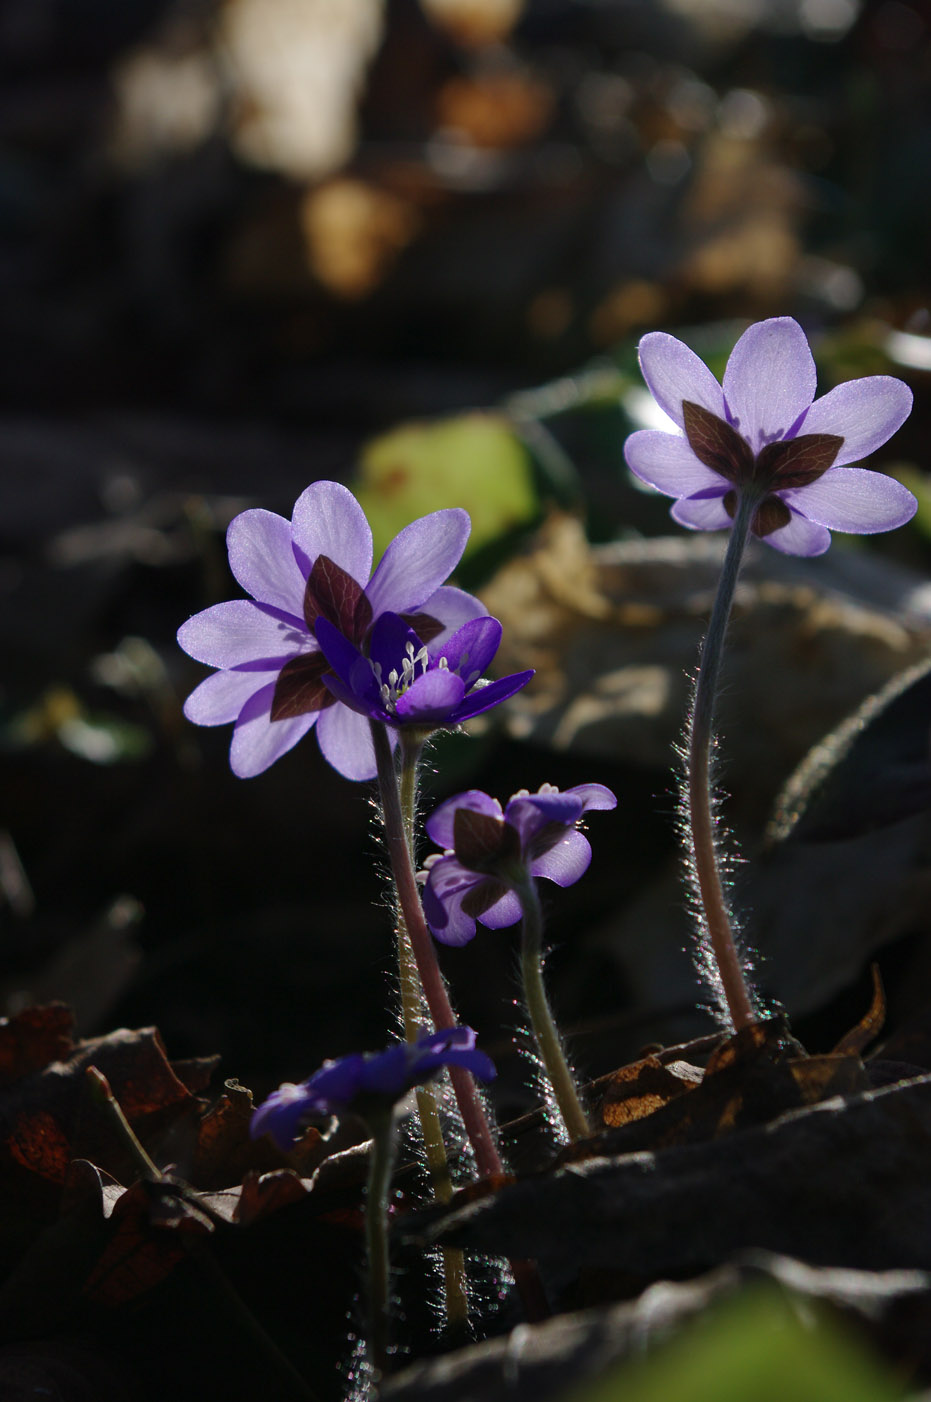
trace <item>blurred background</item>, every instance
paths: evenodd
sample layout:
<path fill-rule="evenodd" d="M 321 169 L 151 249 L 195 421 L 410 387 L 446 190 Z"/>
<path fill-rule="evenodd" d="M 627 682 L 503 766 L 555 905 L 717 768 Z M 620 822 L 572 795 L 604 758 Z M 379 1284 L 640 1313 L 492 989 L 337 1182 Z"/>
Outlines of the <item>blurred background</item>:
<path fill-rule="evenodd" d="M 928 962 L 928 700 L 923 664 L 931 634 L 931 499 L 925 485 L 931 343 L 928 243 L 931 226 L 931 12 L 917 0 L 0 0 L 0 629 L 0 991 L 6 1012 L 54 996 L 74 1003 L 83 1033 L 157 1022 L 174 1056 L 222 1052 L 222 1069 L 261 1092 L 335 1054 L 384 1042 L 392 937 L 368 792 L 330 771 L 311 738 L 258 780 L 238 782 L 227 769 L 228 734 L 189 727 L 179 708 L 204 671 L 178 651 L 173 634 L 189 614 L 239 592 L 227 569 L 223 535 L 231 516 L 255 504 L 287 514 L 308 481 L 331 476 L 358 489 L 382 546 L 405 521 L 447 503 L 467 506 L 476 527 L 462 577 L 507 624 L 501 664 L 536 665 L 540 676 L 511 712 L 472 737 L 443 740 L 426 779 L 432 795 L 601 780 L 619 793 L 618 813 L 594 816 L 590 876 L 552 898 L 550 982 L 583 1068 L 604 1073 L 651 1040 L 706 1030 L 684 950 L 689 926 L 677 874 L 672 757 L 721 542 L 677 536 L 664 500 L 635 486 L 623 465 L 623 437 L 650 417 L 635 361 L 638 335 L 660 327 L 686 338 L 718 370 L 748 320 L 791 313 L 812 337 L 823 391 L 856 374 L 897 373 L 916 391 L 916 413 L 879 458 L 920 496 L 916 522 L 890 539 L 838 541 L 824 560 L 794 563 L 760 547 L 747 565 L 723 714 L 729 818 L 753 863 L 739 879 L 767 995 L 784 1002 L 820 1051 L 867 1007 L 869 958 L 879 950 L 895 1016 L 914 1013 Z M 909 665 L 908 713 L 880 740 L 887 805 L 801 837 L 764 829 L 779 788 L 818 739 Z M 487 932 L 444 960 L 463 1014 L 505 1059 L 513 1024 L 513 934 Z M 510 1109 L 526 1103 L 517 1059 L 504 1067 Z"/>

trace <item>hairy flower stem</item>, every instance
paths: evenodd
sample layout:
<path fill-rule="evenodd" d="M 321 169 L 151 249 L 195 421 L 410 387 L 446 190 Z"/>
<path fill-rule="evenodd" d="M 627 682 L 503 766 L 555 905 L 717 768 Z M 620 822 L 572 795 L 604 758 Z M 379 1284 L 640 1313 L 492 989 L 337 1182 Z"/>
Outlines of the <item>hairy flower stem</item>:
<path fill-rule="evenodd" d="M 538 890 L 531 876 L 516 889 L 523 910 L 521 964 L 524 994 L 536 1043 L 554 1093 L 561 1117 L 571 1142 L 587 1137 L 591 1132 L 572 1073 L 568 1065 L 546 993 L 543 977 L 542 914 Z"/>
<path fill-rule="evenodd" d="M 734 935 L 722 883 L 716 843 L 710 779 L 710 751 L 712 739 L 714 706 L 726 632 L 739 572 L 752 521 L 760 502 L 756 494 L 741 491 L 706 636 L 703 643 L 694 699 L 687 735 L 687 801 L 694 873 L 712 951 L 730 1019 L 738 1032 L 756 1020 Z"/>
<path fill-rule="evenodd" d="M 371 724 L 386 840 L 398 899 L 430 1015 L 437 1030 L 444 1030 L 457 1025 L 423 912 L 403 817 L 397 773 L 385 727 L 377 721 Z M 473 1078 L 463 1067 L 450 1067 L 450 1076 L 464 1125 L 475 1154 L 477 1169 L 481 1177 L 497 1176 L 503 1172 L 503 1166 Z"/>
<path fill-rule="evenodd" d="M 395 1153 L 395 1125 L 392 1110 L 370 1122 L 373 1136 L 366 1200 L 366 1211 L 368 1340 L 371 1363 L 378 1377 L 387 1371 L 390 1332 L 389 1317 L 390 1292 L 389 1277 L 388 1214 L 390 1183 Z"/>
<path fill-rule="evenodd" d="M 428 1168 L 434 1193 L 438 1201 L 449 1202 L 453 1191 L 436 1094 L 430 1086 L 420 1086 L 416 1095 L 420 1122 Z M 403 1021 L 406 1041 L 414 1041 L 419 1034 L 422 991 L 412 947 L 403 913 L 399 911 L 397 934 Z M 446 1317 L 450 1328 L 461 1331 L 467 1328 L 469 1319 L 468 1290 L 463 1251 L 452 1248 L 442 1248 Z M 402 759 L 400 793 L 402 813 L 411 863 L 416 870 L 415 824 L 419 759 L 423 742 L 406 736 L 402 736 Z"/>
<path fill-rule="evenodd" d="M 428 1008 L 437 1030 L 443 1030 L 457 1025 L 424 916 L 403 818 L 398 778 L 389 740 L 384 725 L 373 721 L 371 725 L 386 840 L 399 903 L 413 951 Z M 504 1174 L 504 1167 L 473 1078 L 466 1068 L 451 1066 L 449 1072 L 460 1113 L 475 1156 L 479 1177 L 495 1177 Z M 527 1318 L 532 1322 L 545 1318 L 550 1312 L 535 1263 L 525 1260 L 511 1260 L 511 1266 Z"/>

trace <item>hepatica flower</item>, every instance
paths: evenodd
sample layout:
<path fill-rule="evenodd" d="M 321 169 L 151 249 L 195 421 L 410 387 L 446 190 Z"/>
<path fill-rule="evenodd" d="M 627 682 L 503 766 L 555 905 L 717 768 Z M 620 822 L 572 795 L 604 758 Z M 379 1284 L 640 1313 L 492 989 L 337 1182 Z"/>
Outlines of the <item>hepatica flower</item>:
<path fill-rule="evenodd" d="M 754 324 L 741 336 L 730 355 L 721 385 L 689 347 L 667 333 L 648 333 L 638 347 L 642 372 L 656 403 L 672 421 L 670 431 L 642 430 L 627 438 L 624 456 L 635 475 L 675 500 L 672 518 L 690 529 L 712 530 L 727 527 L 735 515 L 738 493 L 750 493 L 759 501 L 750 529 L 782 553 L 806 556 L 822 554 L 830 544 L 829 530 L 870 534 L 898 527 L 910 519 L 918 506 L 911 492 L 887 475 L 847 465 L 867 457 L 889 439 L 910 413 L 913 395 L 903 382 L 888 376 L 872 376 L 843 383 L 816 401 L 816 369 L 805 335 L 794 319 L 783 316 Z"/>
<path fill-rule="evenodd" d="M 365 1118 L 373 1113 L 381 1117 L 413 1087 L 433 1080 L 446 1066 L 462 1066 L 484 1082 L 496 1078 L 496 1069 L 488 1056 L 476 1047 L 476 1033 L 465 1026 L 434 1032 L 425 1029 L 414 1043 L 401 1042 L 379 1053 L 351 1055 L 326 1063 L 303 1084 L 285 1083 L 255 1110 L 249 1132 L 253 1140 L 267 1133 L 285 1153 L 290 1149 L 307 1123 L 315 1119 L 326 1119 L 351 1109 Z"/>
<path fill-rule="evenodd" d="M 586 810 L 613 809 L 617 801 L 612 791 L 599 784 L 582 784 L 562 792 L 547 784 L 534 794 L 523 792 L 514 795 L 503 810 L 499 802 L 479 790 L 466 791 L 439 806 L 426 822 L 427 834 L 444 852 L 427 859 L 423 907 L 433 935 L 442 943 L 462 946 L 476 934 L 476 920 L 493 929 L 518 923 L 523 910 L 517 891 L 531 878 L 544 877 L 563 887 L 573 884 L 586 872 L 591 860 L 591 847 L 577 826 Z"/>
<path fill-rule="evenodd" d="M 464 624 L 445 641 L 426 645 L 405 618 L 387 611 L 376 622 L 366 651 L 362 651 L 346 635 L 323 619 L 317 623 L 317 639 L 333 671 L 324 680 L 335 699 L 358 714 L 398 729 L 408 725 L 431 729 L 455 725 L 491 708 L 518 691 L 534 674 L 530 670 L 484 684 L 481 676 L 497 651 L 502 631 L 499 621 L 489 616 L 475 618 Z"/>
<path fill-rule="evenodd" d="M 233 519 L 227 537 L 230 565 L 235 578 L 252 597 L 218 604 L 192 617 L 178 632 L 178 643 L 195 659 L 218 669 L 190 694 L 184 708 L 188 720 L 203 725 L 235 724 L 229 757 L 234 773 L 243 778 L 259 775 L 314 727 L 323 756 L 344 776 L 358 780 L 373 778 L 376 769 L 365 710 L 345 706 L 330 688 L 331 664 L 321 647 L 319 633 L 326 630 L 360 655 L 366 653 L 384 614 L 415 630 L 419 645 L 441 650 L 454 630 L 485 612 L 477 599 L 443 583 L 460 559 L 469 533 L 469 517 L 460 509 L 438 511 L 411 523 L 394 539 L 372 574 L 372 535 L 363 511 L 346 487 L 323 480 L 309 486 L 296 503 L 291 521 L 263 509 L 249 510 Z"/>

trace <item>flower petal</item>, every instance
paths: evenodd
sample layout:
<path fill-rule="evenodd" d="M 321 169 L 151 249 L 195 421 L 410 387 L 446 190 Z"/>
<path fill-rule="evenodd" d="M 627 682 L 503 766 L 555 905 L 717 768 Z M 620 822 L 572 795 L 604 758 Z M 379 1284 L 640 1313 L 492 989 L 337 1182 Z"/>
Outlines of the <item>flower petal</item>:
<path fill-rule="evenodd" d="M 477 919 L 488 928 L 497 929 L 506 927 L 519 922 L 522 917 L 522 910 L 519 898 L 515 893 L 509 891 Z"/>
<path fill-rule="evenodd" d="M 634 475 L 667 495 L 677 497 L 689 496 L 699 491 L 720 486 L 723 491 L 729 487 L 724 478 L 699 461 L 685 438 L 655 430 L 641 430 L 629 436 L 624 446 L 624 452 L 627 463 Z"/>
<path fill-rule="evenodd" d="M 204 726 L 214 726 L 235 722 L 244 705 L 257 691 L 270 684 L 274 686 L 278 673 L 274 671 L 217 671 L 207 677 L 188 697 L 183 708 L 186 718 L 193 723 Z"/>
<path fill-rule="evenodd" d="M 447 669 L 437 668 L 419 676 L 396 702 L 396 714 L 399 721 L 409 723 L 426 722 L 445 723 L 463 700 L 465 687 L 461 678 Z"/>
<path fill-rule="evenodd" d="M 564 792 L 575 795 L 582 799 L 583 805 L 583 811 L 593 810 L 611 810 L 617 807 L 617 796 L 605 786 L 597 783 L 588 783 L 573 786 Z"/>
<path fill-rule="evenodd" d="M 592 852 L 589 842 L 582 833 L 574 829 L 568 829 L 561 840 L 533 862 L 531 868 L 532 876 L 549 878 L 563 888 L 581 879 L 590 864 Z"/>
<path fill-rule="evenodd" d="M 738 340 L 727 363 L 723 382 L 730 420 L 757 454 L 767 441 L 786 436 L 813 401 L 817 381 L 815 365 L 805 334 L 793 317 L 779 317 L 755 323 Z"/>
<path fill-rule="evenodd" d="M 298 618 L 302 616 L 305 581 L 294 557 L 290 522 L 267 510 L 253 509 L 240 514 L 231 523 L 226 536 L 230 567 L 239 584 L 257 601 L 276 606 Z"/>
<path fill-rule="evenodd" d="M 913 403 L 912 391 L 901 381 L 891 376 L 872 376 L 849 381 L 839 385 L 812 404 L 798 431 L 802 433 L 836 434 L 843 437 L 844 442 L 833 465 L 837 467 L 866 458 L 890 438 L 908 417 Z"/>
<path fill-rule="evenodd" d="M 330 481 L 319 481 L 309 485 L 296 502 L 292 516 L 292 533 L 293 545 L 298 564 L 307 574 L 319 554 L 326 555 L 362 585 L 368 582 L 372 561 L 372 534 L 365 515 L 352 493 L 341 484 Z"/>
<path fill-rule="evenodd" d="M 269 716 L 276 686 L 270 685 L 256 692 L 242 707 L 234 729 L 230 752 L 230 763 L 234 774 L 241 778 L 250 778 L 259 775 L 297 743 L 317 721 L 319 712 L 308 713 L 291 719 L 272 722 Z"/>
<path fill-rule="evenodd" d="M 732 521 L 724 506 L 724 497 L 726 493 L 722 490 L 721 494 L 689 496 L 678 501 L 671 508 L 671 516 L 680 524 L 694 530 L 716 530 L 731 526 Z M 728 486 L 722 479 L 722 488 Z"/>
<path fill-rule="evenodd" d="M 469 892 L 485 878 L 468 871 L 453 857 L 443 857 L 433 865 L 423 894 L 424 911 L 432 933 L 439 942 L 453 946 L 460 946 L 470 941 L 476 933 L 476 920 L 462 911 L 462 901 Z"/>
<path fill-rule="evenodd" d="M 685 344 L 667 333 L 655 332 L 642 337 L 638 349 L 641 371 L 649 389 L 657 403 L 678 426 L 684 428 L 682 404 L 685 400 L 697 403 L 719 417 L 724 417 L 724 395 L 722 388 L 704 362 Z"/>
<path fill-rule="evenodd" d="M 429 650 L 438 662 L 444 658 L 450 670 L 458 672 L 467 687 L 473 685 L 483 674 L 498 650 L 503 630 L 498 620 L 487 614 L 462 625 L 437 652 L 435 645 Z"/>
<path fill-rule="evenodd" d="M 499 679 L 483 687 L 478 687 L 471 691 L 451 715 L 449 719 L 450 724 L 460 724 L 488 710 L 504 701 L 521 689 L 536 675 L 533 669 Z"/>
<path fill-rule="evenodd" d="M 486 615 L 488 611 L 478 598 L 454 586 L 445 585 L 417 606 L 417 610 L 435 618 L 443 624 L 443 631 L 432 639 L 430 645 L 431 654 L 442 647 L 454 631 L 473 619 Z"/>
<path fill-rule="evenodd" d="M 907 488 L 893 478 L 882 473 L 860 468 L 842 467 L 830 469 L 814 482 L 807 486 L 778 493 L 788 505 L 811 520 L 831 529 L 851 533 L 874 533 L 897 528 L 910 520 L 917 510 L 917 500 Z"/>
<path fill-rule="evenodd" d="M 317 736 L 321 751 L 328 762 L 343 776 L 354 781 L 370 780 L 375 777 L 377 769 L 368 719 L 348 709 L 343 704 L 336 704 L 322 711 L 317 729 Z"/>
<path fill-rule="evenodd" d="M 376 616 L 385 611 L 403 613 L 419 607 L 442 586 L 461 558 L 470 530 L 469 515 L 461 509 L 453 508 L 432 513 L 411 523 L 400 532 L 388 546 L 366 590 Z"/>
<path fill-rule="evenodd" d="M 226 669 L 261 661 L 284 663 L 288 658 L 300 652 L 313 650 L 314 643 L 299 620 L 286 621 L 259 605 L 248 600 L 235 600 L 215 605 L 195 615 L 182 625 L 177 634 L 178 643 L 191 657 L 210 666 Z"/>
<path fill-rule="evenodd" d="M 785 554 L 810 557 L 822 554 L 829 548 L 831 541 L 830 532 L 823 526 L 808 519 L 798 511 L 793 509 L 790 522 L 786 525 L 762 537 L 765 543 Z"/>
<path fill-rule="evenodd" d="M 430 840 L 438 846 L 446 850 L 454 849 L 455 812 L 462 807 L 484 815 L 500 819 L 504 816 L 500 803 L 482 791 L 470 789 L 447 800 L 434 809 L 426 821 L 425 828 Z"/>

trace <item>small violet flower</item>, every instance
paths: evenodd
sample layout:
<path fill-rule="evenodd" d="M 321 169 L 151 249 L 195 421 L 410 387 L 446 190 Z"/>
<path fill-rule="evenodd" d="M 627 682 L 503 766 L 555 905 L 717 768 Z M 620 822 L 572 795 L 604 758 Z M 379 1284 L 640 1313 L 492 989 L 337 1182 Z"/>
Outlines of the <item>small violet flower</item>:
<path fill-rule="evenodd" d="M 730 355 L 721 385 L 694 352 L 674 337 L 659 332 L 646 335 L 638 346 L 642 373 L 655 402 L 673 422 L 668 430 L 641 430 L 626 440 L 625 457 L 635 475 L 675 500 L 672 518 L 689 529 L 710 530 L 728 527 L 735 515 L 738 492 L 751 492 L 760 501 L 750 529 L 783 553 L 806 556 L 822 554 L 830 544 L 829 530 L 874 534 L 908 522 L 918 506 L 912 493 L 889 476 L 849 465 L 870 455 L 893 435 L 911 411 L 912 394 L 902 381 L 885 375 L 846 381 L 815 401 L 816 369 L 804 332 L 795 320 L 784 316 L 756 323 L 741 336 Z"/>
<path fill-rule="evenodd" d="M 414 1043 L 401 1042 L 379 1053 L 355 1054 L 327 1062 L 302 1084 L 285 1083 L 253 1112 L 249 1133 L 254 1140 L 267 1133 L 284 1153 L 294 1145 L 306 1123 L 314 1119 L 326 1119 L 351 1109 L 362 1117 L 385 1115 L 412 1087 L 432 1080 L 448 1065 L 462 1066 L 484 1082 L 496 1078 L 496 1069 L 488 1056 L 476 1047 L 476 1035 L 473 1029 L 463 1026 L 435 1032 L 425 1029 Z"/>
<path fill-rule="evenodd" d="M 585 811 L 616 808 L 616 796 L 603 785 L 582 783 L 563 792 L 547 784 L 534 794 L 522 791 L 511 798 L 503 811 L 498 801 L 481 791 L 469 790 L 441 804 L 425 822 L 429 838 L 445 850 L 428 858 L 425 864 L 424 912 L 435 938 L 446 945 L 462 945 L 475 937 L 477 920 L 493 929 L 518 923 L 523 909 L 516 891 L 531 878 L 544 877 L 564 887 L 578 881 L 588 868 L 592 855 L 589 843 L 576 826 Z"/>
<path fill-rule="evenodd" d="M 317 622 L 317 640 L 333 671 L 324 680 L 333 696 L 352 711 L 395 728 L 411 725 L 433 729 L 457 724 L 487 710 L 515 693 L 529 681 L 534 671 L 526 671 L 489 683 L 481 683 L 482 674 L 496 653 L 502 633 L 501 623 L 489 616 L 471 619 L 441 644 L 426 645 L 405 619 L 388 611 L 375 622 L 366 654 L 324 619 Z"/>
<path fill-rule="evenodd" d="M 441 649 L 455 629 L 487 612 L 476 598 L 443 583 L 460 559 L 469 533 L 469 515 L 460 509 L 440 510 L 409 524 L 391 543 L 372 574 L 372 533 L 362 510 L 347 487 L 324 480 L 310 485 L 297 501 L 290 522 L 268 510 L 250 509 L 233 519 L 227 534 L 230 568 L 251 598 L 220 603 L 190 618 L 178 632 L 179 645 L 195 659 L 218 669 L 190 694 L 184 708 L 188 720 L 201 725 L 235 724 L 229 757 L 234 774 L 242 778 L 257 776 L 295 745 L 314 726 L 323 756 L 347 779 L 372 779 L 376 768 L 368 724 L 356 708 L 347 709 L 328 686 L 331 665 L 317 636 L 324 627 L 364 653 L 383 614 L 401 618 L 428 647 Z"/>

